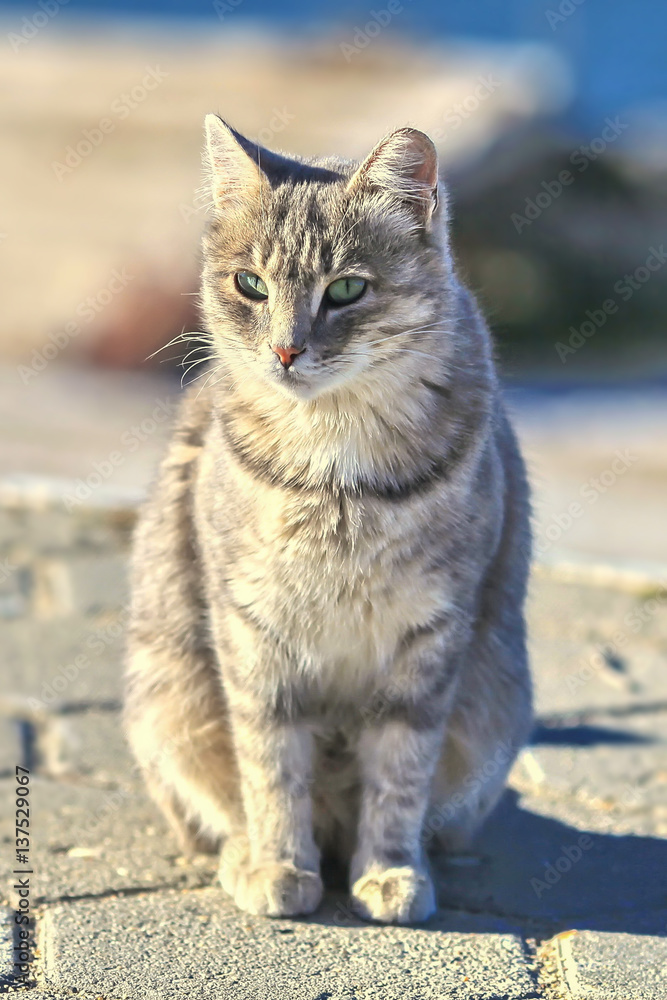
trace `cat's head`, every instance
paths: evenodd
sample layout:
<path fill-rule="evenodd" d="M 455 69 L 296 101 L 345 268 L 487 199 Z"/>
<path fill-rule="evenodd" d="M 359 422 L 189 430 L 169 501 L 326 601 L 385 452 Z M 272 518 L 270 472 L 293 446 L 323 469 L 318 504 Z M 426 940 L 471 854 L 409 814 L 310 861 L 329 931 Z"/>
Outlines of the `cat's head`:
<path fill-rule="evenodd" d="M 365 377 L 369 369 L 393 360 L 410 368 L 442 322 L 450 265 L 436 151 L 428 136 L 412 128 L 401 128 L 384 137 L 361 164 L 332 160 L 302 162 L 272 153 L 247 140 L 212 114 L 206 117 L 206 145 L 214 214 L 206 236 L 202 297 L 203 310 L 219 361 L 233 379 L 259 378 L 292 397 L 311 399 Z"/>

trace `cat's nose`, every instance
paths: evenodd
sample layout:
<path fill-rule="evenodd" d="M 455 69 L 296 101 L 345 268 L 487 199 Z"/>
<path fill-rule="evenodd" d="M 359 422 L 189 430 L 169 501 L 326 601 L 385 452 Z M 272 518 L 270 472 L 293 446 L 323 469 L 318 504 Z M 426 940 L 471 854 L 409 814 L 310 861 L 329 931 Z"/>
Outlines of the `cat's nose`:
<path fill-rule="evenodd" d="M 277 354 L 282 364 L 285 369 L 289 368 L 293 362 L 294 358 L 303 352 L 304 348 L 300 349 L 294 346 L 284 347 L 276 345 L 272 345 L 273 352 Z"/>

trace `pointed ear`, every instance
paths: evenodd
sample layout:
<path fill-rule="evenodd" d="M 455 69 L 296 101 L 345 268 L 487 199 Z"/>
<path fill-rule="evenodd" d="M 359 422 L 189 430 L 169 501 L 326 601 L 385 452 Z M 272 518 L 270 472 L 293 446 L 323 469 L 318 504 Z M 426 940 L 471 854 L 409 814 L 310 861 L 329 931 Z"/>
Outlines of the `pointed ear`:
<path fill-rule="evenodd" d="M 205 127 L 207 162 L 213 199 L 218 208 L 238 208 L 258 194 L 263 178 L 260 165 L 262 158 L 262 149 L 247 140 L 214 114 L 208 114 L 205 118 Z"/>
<path fill-rule="evenodd" d="M 427 222 L 437 207 L 438 163 L 436 149 L 429 137 L 419 130 L 405 127 L 391 133 L 378 143 L 350 180 L 348 190 L 353 194 L 366 188 L 383 191 L 401 201 L 408 202 Z"/>

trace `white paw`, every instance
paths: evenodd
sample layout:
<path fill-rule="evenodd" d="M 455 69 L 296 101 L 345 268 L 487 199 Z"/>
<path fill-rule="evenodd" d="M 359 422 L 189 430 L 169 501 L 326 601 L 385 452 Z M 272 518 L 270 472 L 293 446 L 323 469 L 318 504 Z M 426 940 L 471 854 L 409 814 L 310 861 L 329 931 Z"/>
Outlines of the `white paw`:
<path fill-rule="evenodd" d="M 323 890 L 321 879 L 317 873 L 301 870 L 288 863 L 274 863 L 243 871 L 237 880 L 234 898 L 239 908 L 253 914 L 275 917 L 294 916 L 313 912 L 321 901 Z"/>
<path fill-rule="evenodd" d="M 354 909 L 362 918 L 381 922 L 405 924 L 424 921 L 434 913 L 436 908 L 433 884 L 427 873 L 409 866 L 384 869 L 375 866 L 353 884 L 351 892 Z"/>
<path fill-rule="evenodd" d="M 222 853 L 219 874 L 220 884 L 232 897 L 239 908 L 249 913 L 274 917 L 294 916 L 313 912 L 321 901 L 323 890 L 321 878 L 317 873 L 300 869 L 292 864 L 284 862 L 269 863 L 252 868 L 249 864 L 249 854 L 247 838 L 242 837 L 227 841 Z"/>

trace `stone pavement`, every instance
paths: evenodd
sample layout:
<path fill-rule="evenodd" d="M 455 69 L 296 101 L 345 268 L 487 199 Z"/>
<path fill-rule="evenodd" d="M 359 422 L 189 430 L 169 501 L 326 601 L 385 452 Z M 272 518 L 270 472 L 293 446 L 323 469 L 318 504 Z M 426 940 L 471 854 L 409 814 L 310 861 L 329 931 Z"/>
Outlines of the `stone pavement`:
<path fill-rule="evenodd" d="M 36 920 L 36 954 L 28 996 L 34 1000 L 80 996 L 84 998 L 292 998 L 307 1000 L 414 1000 L 449 997 L 459 1000 L 665 1000 L 667 991 L 667 591 L 659 584 L 607 574 L 603 581 L 538 565 L 531 585 L 530 620 L 538 718 L 534 740 L 515 766 L 507 794 L 468 855 L 434 860 L 439 896 L 438 914 L 423 927 L 403 928 L 364 925 L 350 913 L 344 893 L 331 889 L 322 908 L 308 919 L 273 921 L 237 913 L 215 881 L 215 859 L 204 856 L 186 862 L 143 789 L 122 738 L 119 719 L 125 563 L 133 510 L 104 489 L 90 503 L 65 512 L 61 485 L 0 485 L 0 596 L 2 687 L 0 698 L 0 830 L 5 918 L 0 931 L 0 992 L 14 992 L 12 946 L 20 943 L 12 915 L 19 902 L 15 886 L 15 764 L 31 769 L 31 907 Z"/>

